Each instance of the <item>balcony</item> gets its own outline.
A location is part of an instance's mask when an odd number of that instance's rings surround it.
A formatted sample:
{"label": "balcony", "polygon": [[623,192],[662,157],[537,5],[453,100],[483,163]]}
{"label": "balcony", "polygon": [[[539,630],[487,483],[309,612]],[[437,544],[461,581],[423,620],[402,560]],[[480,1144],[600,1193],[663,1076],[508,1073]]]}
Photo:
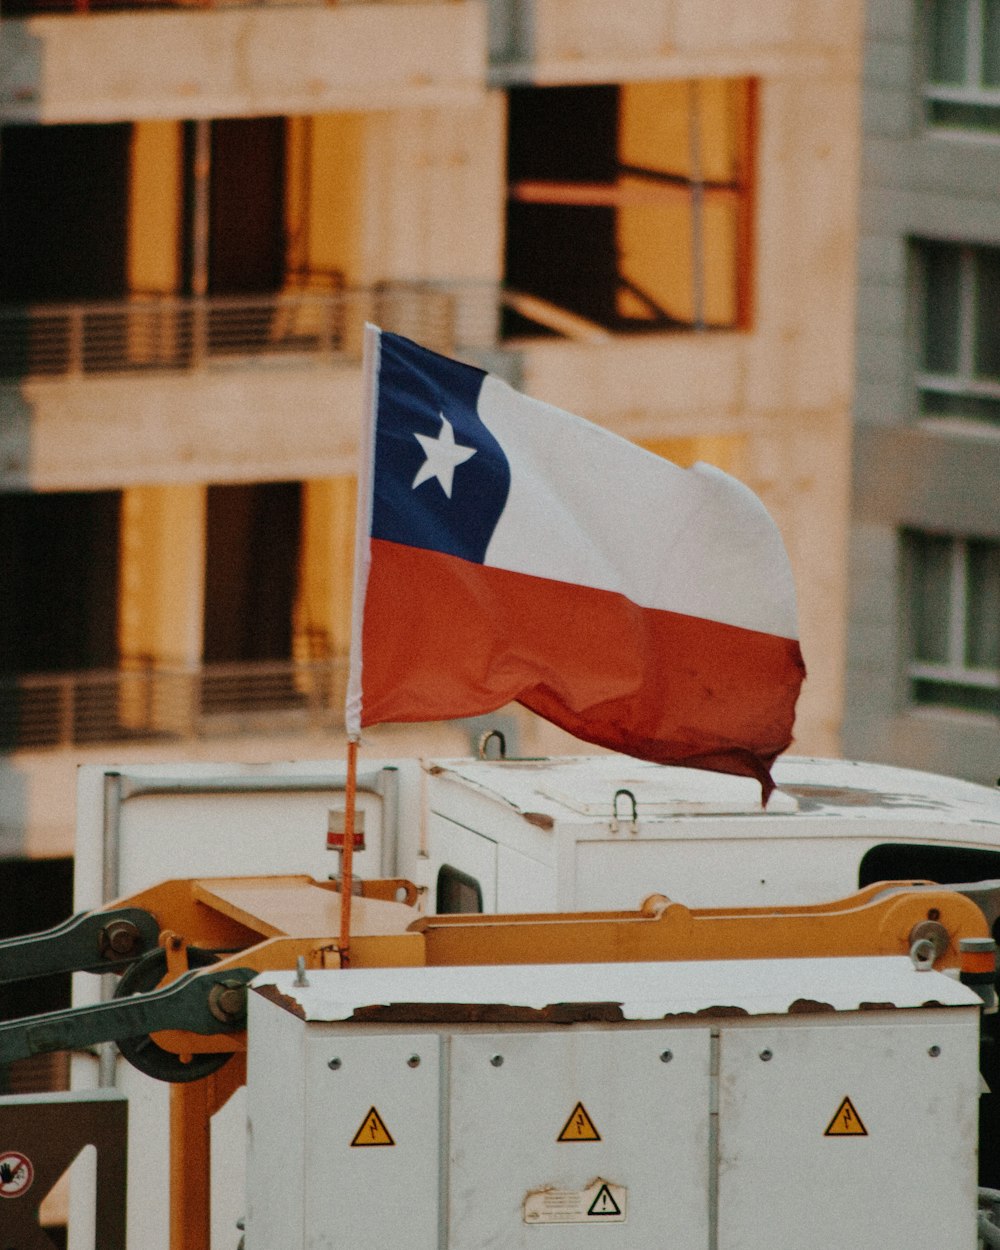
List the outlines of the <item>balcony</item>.
{"label": "balcony", "polygon": [[72,379],[86,376],[218,371],[259,361],[328,364],[357,364],[361,358],[365,323],[418,340],[422,345],[445,354],[501,346],[504,311],[516,314],[520,325],[538,333],[591,344],[607,342],[613,337],[608,329],[551,302],[489,282],[469,283],[394,283],[374,288],[292,293],[244,298],[135,297],[121,302],[0,306],[0,384],[26,379]]}
{"label": "balcony", "polygon": [[494,281],[461,283],[388,284],[379,288],[300,292],[240,299],[135,298],[122,302],[0,307],[0,490],[116,490],[146,483],[293,480],[353,473],[356,466],[357,415],[363,402],[361,363],[365,322],[415,339],[433,350],[469,360],[517,385],[526,342],[502,339],[503,310],[508,307],[551,337],[606,341],[611,335],[540,300],[500,289]]}
{"label": "balcony", "polygon": [[265,731],[302,732],[342,730],[347,670],[346,658],[320,661],[206,665],[187,668],[144,668],[0,677],[0,752],[33,751],[117,743],[169,743]]}
{"label": "balcony", "polygon": [[302,292],[247,298],[186,299],[170,297],[134,298],[125,302],[0,307],[0,379],[8,381],[24,378],[71,378],[85,375],[191,371],[232,367],[259,357],[326,363],[359,361],[365,321],[419,340],[431,349],[447,353],[462,344],[482,344],[495,340],[497,291],[490,284],[460,290],[414,284],[322,293]]}

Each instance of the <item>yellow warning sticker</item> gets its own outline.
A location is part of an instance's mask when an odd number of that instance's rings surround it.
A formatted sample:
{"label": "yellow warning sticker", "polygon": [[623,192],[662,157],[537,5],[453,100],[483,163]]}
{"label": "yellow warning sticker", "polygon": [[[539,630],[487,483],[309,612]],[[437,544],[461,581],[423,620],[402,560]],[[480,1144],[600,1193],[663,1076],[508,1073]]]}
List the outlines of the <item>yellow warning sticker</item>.
{"label": "yellow warning sticker", "polygon": [[582,1103],[578,1101],[557,1139],[558,1142],[601,1141],[601,1136]]}
{"label": "yellow warning sticker", "polygon": [[372,1105],[350,1144],[354,1147],[385,1146],[394,1146],[395,1142],[376,1108]]}
{"label": "yellow warning sticker", "polygon": [[868,1136],[867,1131],[850,1098],[845,1096],[826,1129],[824,1136]]}

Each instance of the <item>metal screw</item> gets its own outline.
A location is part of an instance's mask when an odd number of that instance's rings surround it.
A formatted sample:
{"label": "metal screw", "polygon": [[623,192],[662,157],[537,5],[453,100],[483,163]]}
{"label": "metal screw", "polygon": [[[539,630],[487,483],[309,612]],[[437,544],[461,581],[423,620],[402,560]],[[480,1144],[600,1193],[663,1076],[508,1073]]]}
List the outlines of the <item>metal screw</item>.
{"label": "metal screw", "polygon": [[208,998],[208,1006],[213,1016],[224,1023],[233,1023],[243,1018],[246,1013],[246,989],[243,983],[233,980],[218,981],[210,987]]}
{"label": "metal screw", "polygon": [[759,1053],[760,1061],[769,1062],[773,1057],[773,1052],[769,1049],[766,1048]]}
{"label": "metal screw", "polygon": [[130,921],[114,920],[100,930],[98,936],[98,947],[102,956],[109,959],[131,954],[140,941],[141,935],[136,925]]}
{"label": "metal screw", "polygon": [[673,1054],[671,1050],[668,1049],[661,1052],[660,1057],[661,1062],[668,1063],[672,1060]]}
{"label": "metal screw", "polygon": [[408,1058],[407,1063],[410,1068],[415,1068],[420,1065],[421,1059],[419,1055],[413,1054]]}
{"label": "metal screw", "polygon": [[339,1057],[335,1057],[329,1060],[327,1065],[330,1070],[336,1071],[340,1069],[342,1065],[342,1061]]}
{"label": "metal screw", "polygon": [[941,1048],[937,1045],[932,1045],[928,1051],[929,1056],[933,1058],[939,1057],[941,1053]]}
{"label": "metal screw", "polygon": [[503,1064],[504,1060],[503,1056],[499,1054],[494,1054],[490,1060],[491,1065],[498,1068]]}

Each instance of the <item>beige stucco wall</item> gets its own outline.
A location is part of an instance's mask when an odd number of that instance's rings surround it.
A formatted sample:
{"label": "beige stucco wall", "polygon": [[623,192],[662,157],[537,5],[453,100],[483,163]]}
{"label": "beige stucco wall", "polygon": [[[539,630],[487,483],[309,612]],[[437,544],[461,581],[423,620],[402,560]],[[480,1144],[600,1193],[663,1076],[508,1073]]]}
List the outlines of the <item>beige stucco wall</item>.
{"label": "beige stucco wall", "polygon": [[460,104],[481,95],[485,76],[486,16],[482,0],[465,0],[461,3],[433,5],[235,6],[231,8],[89,14],[85,17],[41,16],[5,23],[0,46],[0,119],[13,121],[108,122],[142,119],[305,114],[341,110]]}

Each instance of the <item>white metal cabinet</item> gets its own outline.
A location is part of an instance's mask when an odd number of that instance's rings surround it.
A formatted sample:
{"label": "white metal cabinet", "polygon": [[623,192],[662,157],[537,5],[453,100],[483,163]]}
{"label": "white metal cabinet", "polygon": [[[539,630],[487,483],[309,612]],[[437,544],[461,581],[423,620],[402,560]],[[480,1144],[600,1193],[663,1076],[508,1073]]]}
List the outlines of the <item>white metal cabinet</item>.
{"label": "white metal cabinet", "polygon": [[440,1039],[432,1033],[332,1035],[322,1028],[301,1039],[300,1063],[290,1062],[285,1071],[301,1074],[302,1100],[290,1098],[284,1108],[265,1087],[250,1119],[251,1154],[248,1175],[248,1247],[268,1250],[381,1250],[404,1242],[408,1250],[437,1250],[439,1243]]}
{"label": "white metal cabinet", "polygon": [[247,1250],[653,1250],[887,1250],[975,1250],[976,1236],[976,1146],[980,1001],[973,991],[940,973],[917,971],[907,957],[488,967],[401,967],[262,974],[250,995],[248,1094],[250,1113]]}
{"label": "white metal cabinet", "polygon": [[674,1245],[690,1250],[708,1246],[708,1120],[710,1029],[655,1029],[457,1034],[451,1039],[448,1192],[449,1250],[480,1250],[484,1245],[512,1250],[577,1250],[585,1237],[595,1250],[636,1250]]}
{"label": "white metal cabinet", "polygon": [[976,1032],[948,1017],[952,1012],[928,1010],[862,1014],[855,1022],[841,1017],[785,1017],[771,1026],[725,1028],[720,1037],[719,1106],[719,1250],[772,1250],[776,1246],[809,1246],[811,1250],[885,1250],[889,1247],[923,1250],[975,1245],[976,1177],[970,1163],[976,1151],[979,1078]]}

